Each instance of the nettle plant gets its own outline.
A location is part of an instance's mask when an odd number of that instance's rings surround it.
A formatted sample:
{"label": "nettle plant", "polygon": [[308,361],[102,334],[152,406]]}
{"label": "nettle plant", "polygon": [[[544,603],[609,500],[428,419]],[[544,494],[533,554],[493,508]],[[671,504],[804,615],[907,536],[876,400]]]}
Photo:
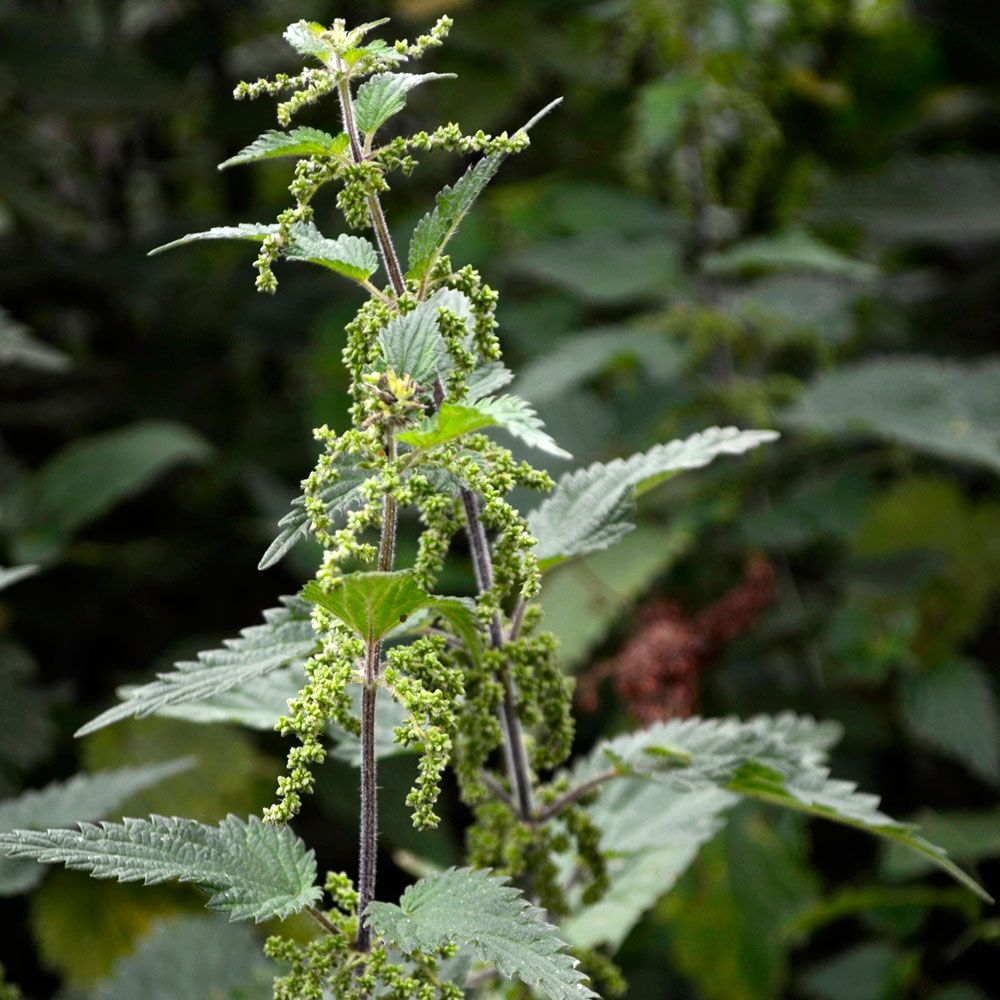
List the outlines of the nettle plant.
{"label": "nettle plant", "polygon": [[[828,775],[827,757],[838,727],[793,715],[736,720],[677,719],[601,742],[587,755],[568,764],[573,742],[571,687],[535,600],[550,567],[614,544],[630,530],[635,498],[680,472],[771,442],[774,432],[712,428],[634,456],[570,472],[554,482],[482,431],[496,427],[540,450],[565,457],[524,399],[501,392],[513,376],[503,364],[494,313],[498,296],[470,266],[456,269],[444,250],[464,217],[507,156],[526,149],[531,122],[509,135],[464,134],[457,125],[385,139],[379,135],[413,88],[441,75],[399,73],[400,65],[443,43],[451,22],[445,17],[416,42],[368,40],[378,22],[353,28],[297,22],[284,36],[311,65],[297,75],[239,84],[236,97],[290,94],[277,108],[282,131],[269,131],[222,166],[295,156],[292,203],[272,225],[242,224],[185,236],[168,247],[199,240],[237,238],[259,242],[257,288],[274,293],[278,261],[310,261],[358,284],[369,296],[345,331],[353,424],[340,435],[324,425],[315,432],[322,452],[260,566],[269,567],[306,535],[319,540],[324,554],[314,579],[234,640],[138,688],[81,730],[82,735],[121,719],[158,713],[205,721],[268,722],[294,741],[274,802],[261,818],[228,817],[216,826],[162,816],[44,830],[45,809],[24,810],[23,828],[0,836],[7,856],[65,865],[118,881],[195,882],[230,919],[262,921],[308,911],[318,926],[313,941],[270,937],[266,953],[286,966],[275,980],[275,998],[452,998],[513,992],[579,1000],[623,987],[610,958],[632,926],[674,882],[742,796],[865,829],[923,854],[979,895],[986,894],[935,847],[879,811],[878,799]],[[398,904],[376,900],[378,759],[403,749],[420,755],[408,801],[416,828],[434,827],[442,778],[449,768],[474,819],[466,832],[467,867],[432,872],[405,891]],[[289,826],[314,786],[314,769],[337,743],[360,767],[360,860],[357,881],[333,872],[318,883],[315,858]],[[440,151],[482,154],[418,222],[402,265],[380,201],[393,171],[412,172],[415,152]],[[476,597],[439,595],[435,585],[453,543],[464,531],[471,551]],[[325,237],[315,225],[314,202],[331,185],[348,228],[374,234]],[[342,132],[289,126],[295,113],[329,95],[339,102]],[[412,512],[420,532],[413,566],[395,567],[401,513]],[[507,499],[516,486],[548,495],[524,516]]]}

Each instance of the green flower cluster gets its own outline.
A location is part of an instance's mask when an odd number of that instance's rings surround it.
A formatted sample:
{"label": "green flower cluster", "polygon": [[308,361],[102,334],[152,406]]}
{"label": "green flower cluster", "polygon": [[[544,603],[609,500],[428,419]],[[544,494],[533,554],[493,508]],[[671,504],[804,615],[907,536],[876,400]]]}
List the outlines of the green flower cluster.
{"label": "green flower cluster", "polygon": [[398,956],[391,956],[385,947],[376,946],[364,955],[351,947],[358,920],[358,895],[349,878],[343,873],[329,873],[325,885],[334,907],[318,915],[329,933],[305,944],[276,935],[267,938],[265,954],[288,967],[289,971],[274,981],[274,1000],[320,1000],[332,996],[345,1000],[363,1000],[375,996],[396,1000],[462,1000],[463,991],[454,984],[443,980],[438,974],[442,961],[453,957],[456,949],[450,944],[433,953],[413,953],[400,962]]}

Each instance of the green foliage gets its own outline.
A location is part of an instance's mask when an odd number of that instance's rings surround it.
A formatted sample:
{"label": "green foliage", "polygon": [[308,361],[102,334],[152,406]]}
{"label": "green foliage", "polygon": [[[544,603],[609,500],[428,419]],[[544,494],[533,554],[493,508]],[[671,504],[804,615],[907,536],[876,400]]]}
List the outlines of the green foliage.
{"label": "green foliage", "polygon": [[704,264],[707,273],[728,276],[744,275],[774,271],[812,271],[845,279],[862,279],[875,277],[876,270],[872,265],[852,259],[820,241],[806,230],[794,229],[744,241],[706,258]]}
{"label": "green foliage", "polygon": [[464,435],[492,426],[501,427],[530,446],[562,458],[571,458],[568,452],[560,448],[542,428],[542,423],[531,406],[524,400],[512,394],[499,397],[482,399],[473,406],[454,403],[443,403],[434,415],[416,428],[400,433],[399,440],[419,450],[425,450],[446,444]]}
{"label": "green foliage", "polygon": [[702,467],[722,454],[740,454],[778,437],[772,431],[743,431],[731,427],[707,429],[686,439],[659,445],[645,453],[607,463],[595,463],[587,468],[564,474],[554,491],[528,518],[529,527],[538,541],[535,552],[542,568],[555,565],[567,559],[610,547],[635,527],[630,520],[634,510],[634,499],[680,471]]}
{"label": "green foliage", "polygon": [[280,669],[290,663],[305,659],[314,649],[316,642],[309,619],[308,606],[296,598],[283,598],[283,607],[270,609],[262,613],[266,623],[243,629],[238,638],[226,641],[224,648],[200,652],[197,660],[177,663],[174,671],[162,674],[153,682],[121,692],[123,700],[80,728],[76,735],[83,736],[123,719],[148,716],[170,706],[202,701]]}
{"label": "green foliage", "polygon": [[343,155],[349,144],[348,136],[342,132],[336,135],[308,126],[300,126],[286,132],[270,129],[242,150],[219,165],[220,170],[236,165],[289,156],[327,156],[338,157]]}
{"label": "green foliage", "polygon": [[64,371],[71,366],[71,360],[66,354],[33,336],[26,326],[15,321],[4,309],[0,307],[0,366],[17,365],[34,370],[54,372]]}
{"label": "green foliage", "polygon": [[[506,157],[505,153],[491,153],[468,169],[455,184],[444,188],[436,197],[436,207],[422,217],[415,228],[409,245],[407,277],[421,281],[425,279],[464,218],[495,175]],[[546,106],[519,130],[517,134],[525,133],[558,104],[558,100]]]}
{"label": "green foliage", "polygon": [[423,386],[432,384],[436,376],[445,374],[451,365],[446,344],[439,328],[439,312],[443,307],[466,321],[471,314],[471,305],[463,294],[450,289],[442,289],[420,302],[409,312],[393,317],[378,336],[382,359],[386,367],[401,376],[407,376]]}
{"label": "green foliage", "polygon": [[792,427],[829,434],[861,434],[899,443],[941,458],[978,464],[994,471],[1000,471],[1000,449],[997,444],[998,404],[1000,397],[1000,367],[992,361],[970,364],[914,357],[867,360],[820,376],[782,417]]}
{"label": "green foliage", "polygon": [[485,871],[453,869],[431,875],[405,890],[399,904],[373,903],[367,912],[374,929],[409,955],[448,944],[472,945],[480,958],[494,965],[502,975],[519,980],[554,1000],[598,996],[582,984],[584,978],[552,925],[546,923],[542,911],[530,904],[520,891],[506,884],[507,880]]}
{"label": "green foliage", "polygon": [[37,564],[29,564],[25,565],[10,567],[0,567],[0,590],[4,589],[22,580],[30,577],[36,574],[40,568]]}
{"label": "green foliage", "polygon": [[155,248],[148,252],[150,256],[156,255],[170,249],[196,242],[208,240],[228,240],[232,239],[256,242],[264,240],[267,236],[275,234],[278,229],[277,225],[257,223],[242,223],[232,226],[218,226],[202,232],[192,233]]}
{"label": "green foliage", "polygon": [[947,858],[944,851],[920,837],[911,826],[896,821],[879,811],[879,797],[857,791],[854,783],[830,778],[826,751],[840,736],[838,727],[787,714],[775,718],[759,717],[747,721],[687,719],[658,724],[644,731],[601,743],[594,753],[625,773],[647,775],[683,790],[716,787],[857,828],[906,846],[929,860],[989,903],[992,899],[986,891]]}
{"label": "green foliage", "polygon": [[188,428],[174,422],[149,420],[80,440],[64,448],[38,468],[20,479],[3,494],[0,528],[13,535],[15,552],[23,558],[41,558],[50,556],[64,546],[76,532],[105,513],[116,504],[140,492],[169,470],[182,463],[204,462],[212,451],[206,441]]}
{"label": "green foliage", "polygon": [[229,924],[217,919],[190,916],[160,922],[140,943],[134,954],[117,962],[112,973],[93,990],[89,1000],[125,1000],[159,993],[180,1000],[204,1000],[206,983],[211,984],[211,997],[215,1000],[266,1000],[271,994],[272,971],[262,956],[253,935],[244,927]]}
{"label": "green foliage", "polygon": [[358,572],[339,577],[325,590],[316,580],[308,583],[301,594],[304,598],[330,612],[362,638],[379,640],[417,611],[425,608],[448,621],[474,656],[480,645],[477,622],[473,608],[460,599],[439,597],[430,594],[421,586],[413,572],[405,570],[393,572]]}
{"label": "green foliage", "polygon": [[[162,764],[139,767],[129,767],[90,774],[79,774],[65,782],[56,782],[38,790],[26,792],[15,798],[0,802],[0,835],[19,829],[38,830],[71,823],[83,819],[96,819],[106,815],[135,794],[189,768],[193,761],[181,759]],[[0,858],[0,895],[12,895],[29,891],[43,879],[44,871],[36,865],[9,858]]]}
{"label": "green foliage", "polygon": [[44,863],[64,863],[67,867],[87,871],[94,877],[154,884],[172,879],[198,884],[209,896],[208,907],[229,914],[231,920],[265,920],[298,912],[319,898],[314,857],[288,829],[265,824],[253,816],[246,822],[231,815],[214,828],[190,820],[155,816],[147,820],[126,818],[122,823],[80,824],[78,829],[20,830],[0,835],[0,846],[12,858],[31,858]]}
{"label": "green foliage", "polygon": [[454,78],[454,74],[429,73],[425,74],[411,74],[387,72],[374,75],[358,88],[354,103],[357,125],[360,131],[367,134],[374,133],[391,117],[404,109],[408,92],[419,85],[431,80]]}
{"label": "green foliage", "polygon": [[368,240],[362,237],[342,235],[334,239],[324,238],[313,225],[300,225],[293,230],[291,247],[285,253],[289,260],[303,261],[319,265],[351,279],[362,282],[368,279],[378,268],[378,260],[375,248]]}

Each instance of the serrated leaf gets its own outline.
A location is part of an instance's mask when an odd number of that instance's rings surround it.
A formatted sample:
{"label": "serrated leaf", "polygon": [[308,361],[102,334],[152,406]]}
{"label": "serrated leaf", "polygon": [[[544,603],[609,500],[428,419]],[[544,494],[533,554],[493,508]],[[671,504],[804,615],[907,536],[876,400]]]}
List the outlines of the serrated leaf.
{"label": "serrated leaf", "polygon": [[595,752],[624,773],[645,775],[684,791],[715,787],[850,826],[903,845],[926,858],[983,899],[991,902],[991,897],[937,847],[920,837],[912,826],[898,822],[880,811],[878,796],[858,792],[854,783],[831,778],[826,764],[828,747],[839,737],[839,727],[786,713],[777,717],[759,716],[744,722],[734,719],[707,720],[694,718],[656,724],[646,730],[600,744]]}
{"label": "serrated leaf", "polygon": [[380,639],[419,609],[427,608],[449,621],[473,657],[477,657],[480,640],[477,620],[473,607],[463,599],[432,596],[418,582],[412,570],[389,572],[357,572],[341,576],[326,589],[316,581],[310,581],[303,590],[302,596],[330,612],[364,639]]}
{"label": "serrated leaf", "polygon": [[[191,767],[192,759],[178,759],[161,764],[124,768],[88,774],[79,774],[64,782],[55,782],[41,789],[28,791],[15,798],[0,802],[0,835],[16,829],[41,829],[68,824],[81,819],[96,819],[105,815],[135,794]],[[0,897],[25,892],[34,887],[44,877],[44,870],[32,863],[0,857]]]}
{"label": "serrated leaf", "polygon": [[227,240],[232,239],[256,242],[261,242],[269,235],[274,235],[279,229],[278,224],[252,223],[242,223],[232,226],[225,226],[213,227],[208,230],[189,234],[148,251],[147,256],[153,256],[168,250],[195,242],[210,240]]}
{"label": "serrated leaf", "polygon": [[707,257],[703,269],[710,274],[724,276],[741,276],[778,271],[814,272],[842,278],[860,280],[873,278],[878,271],[873,265],[852,258],[817,239],[807,230],[796,228],[749,239]]}
{"label": "serrated leaf", "polygon": [[443,402],[434,415],[418,427],[398,434],[399,440],[421,450],[431,448],[448,442],[465,434],[493,426],[503,428],[529,445],[562,458],[572,458],[570,454],[562,449],[542,429],[542,423],[531,406],[519,397],[507,395],[500,397],[477,400],[475,405]]}
{"label": "serrated leaf", "polygon": [[355,117],[358,129],[363,133],[373,133],[391,117],[404,108],[409,91],[419,85],[431,80],[454,78],[455,74],[441,74],[437,73],[415,74],[384,72],[373,75],[359,87],[354,100]]}
{"label": "serrated leaf", "polygon": [[493,361],[482,365],[475,369],[468,377],[466,383],[466,394],[465,401],[469,403],[475,403],[484,398],[491,395],[511,382],[515,376],[501,361]]}
{"label": "serrated leaf", "polygon": [[40,566],[36,564],[28,564],[20,566],[6,567],[0,566],[0,591],[15,584],[21,580],[25,579],[37,574],[40,570]]}
{"label": "serrated leaf", "polygon": [[222,648],[199,653],[198,660],[177,662],[174,671],[161,674],[152,683],[126,689],[120,693],[125,699],[80,728],[75,735],[82,736],[126,718],[140,718],[156,713],[169,706],[199,701],[215,696],[309,656],[318,644],[310,620],[310,609],[302,600],[282,597],[283,607],[270,609],[262,613],[266,623],[243,629],[237,638],[225,641]]}
{"label": "serrated leaf", "polygon": [[971,462],[1000,473],[1000,362],[989,358],[970,364],[943,361],[927,357],[911,356],[868,360],[825,373],[811,383],[793,406],[783,412],[781,420],[798,429],[845,435],[860,434],[891,441],[950,460]]}
{"label": "serrated leaf", "polygon": [[539,507],[528,515],[529,529],[538,541],[535,550],[541,568],[546,569],[570,558],[607,548],[634,528],[630,519],[634,509],[634,499],[681,471],[702,467],[723,454],[736,455],[776,439],[778,435],[772,431],[742,431],[733,427],[713,427],[686,438],[655,446],[647,452],[606,463],[598,463],[563,475],[553,491]]}
{"label": "serrated leaf", "polygon": [[[355,508],[364,501],[359,488],[370,475],[367,471],[341,457],[334,462],[338,477],[320,491],[319,496],[325,506],[325,514],[332,522],[337,516]],[[310,517],[306,508],[304,497],[298,496],[291,501],[291,509],[278,523],[281,530],[262,557],[257,568],[263,570],[275,564],[296,544],[310,534]]]}
{"label": "serrated leaf", "polygon": [[238,153],[219,164],[218,169],[222,170],[232,166],[281,157],[340,156],[347,148],[349,141],[347,134],[342,132],[335,136],[325,131],[308,126],[300,126],[288,131],[268,130]]}
{"label": "serrated leaf", "polygon": [[202,437],[186,426],[172,421],[146,420],[115,430],[80,439],[63,448],[41,466],[20,479],[0,500],[0,519],[5,530],[14,534],[14,553],[31,560],[50,554],[66,544],[77,531],[102,515],[117,503],[139,493],[159,476],[180,463],[205,461],[211,453],[211,447]]}
{"label": "serrated leaf", "polygon": [[330,51],[330,47],[323,37],[326,30],[321,23],[300,20],[289,25],[283,33],[283,37],[290,46],[301,55],[312,56],[324,61]]}
{"label": "serrated leaf", "polygon": [[43,863],[61,863],[72,869],[88,871],[93,877],[154,884],[170,880],[197,884],[210,895],[208,907],[229,914],[231,920],[282,918],[299,911],[320,898],[321,890],[315,885],[316,871],[315,857],[288,828],[265,823],[253,816],[247,822],[231,815],[214,828],[189,819],[153,816],[148,819],[125,819],[122,823],[80,824],[78,829],[20,830],[0,835],[0,851],[13,858],[30,858]]}
{"label": "serrated leaf", "polygon": [[[464,173],[454,185],[445,187],[436,195],[436,207],[420,219],[414,231],[409,247],[407,279],[423,280],[469,210],[498,171],[507,154],[495,153],[484,157]],[[560,99],[549,104],[518,131],[527,131],[561,101]]]}
{"label": "serrated leaf", "polygon": [[451,942],[473,946],[481,959],[493,965],[506,978],[516,978],[551,1000],[585,1000],[598,996],[585,985],[585,979],[554,928],[544,920],[543,912],[530,904],[519,890],[507,885],[507,879],[482,870],[452,869],[423,878],[404,892],[399,905],[377,902],[370,904],[366,915],[374,931],[407,954],[435,949]]}
{"label": "serrated leaf", "polygon": [[471,305],[465,294],[449,289],[441,289],[407,313],[394,317],[379,334],[381,358],[386,367],[398,374],[408,376],[421,385],[431,385],[437,375],[445,373],[452,366],[446,343],[439,329],[440,310],[444,308],[468,322],[471,316]]}
{"label": "serrated leaf", "polygon": [[179,916],[158,923],[149,934],[141,939],[135,951],[119,960],[110,975],[95,987],[90,1000],[136,1000],[141,997],[168,997],[172,1000],[204,1000],[208,995],[214,1000],[270,1000],[275,969],[263,956],[258,943],[249,929],[207,916]]}
{"label": "serrated leaf", "polygon": [[378,254],[371,242],[363,237],[343,234],[333,239],[325,238],[313,224],[300,224],[293,229],[290,243],[283,254],[289,260],[313,263],[360,282],[367,280],[378,268]]}

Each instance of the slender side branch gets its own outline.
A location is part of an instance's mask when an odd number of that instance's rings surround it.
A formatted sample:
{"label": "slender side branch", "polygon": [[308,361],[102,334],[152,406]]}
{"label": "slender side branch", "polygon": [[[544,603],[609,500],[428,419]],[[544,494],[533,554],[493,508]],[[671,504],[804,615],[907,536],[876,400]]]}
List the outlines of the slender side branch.
{"label": "slender side branch", "polygon": [[621,772],[612,767],[583,781],[575,787],[569,790],[535,815],[534,819],[535,823],[543,823],[556,817],[565,809],[582,798],[605,782],[621,776]]}
{"label": "slender side branch", "polygon": [[[521,818],[528,821],[534,812],[531,777],[520,719],[517,712],[516,690],[508,671],[504,667],[500,675],[505,694],[500,710],[500,719],[503,732],[505,764],[508,772]],[[481,593],[492,589],[494,581],[491,556],[475,493],[463,488],[462,492],[477,583]],[[502,649],[505,640],[499,613],[495,612],[489,628],[491,645],[495,649]]]}

